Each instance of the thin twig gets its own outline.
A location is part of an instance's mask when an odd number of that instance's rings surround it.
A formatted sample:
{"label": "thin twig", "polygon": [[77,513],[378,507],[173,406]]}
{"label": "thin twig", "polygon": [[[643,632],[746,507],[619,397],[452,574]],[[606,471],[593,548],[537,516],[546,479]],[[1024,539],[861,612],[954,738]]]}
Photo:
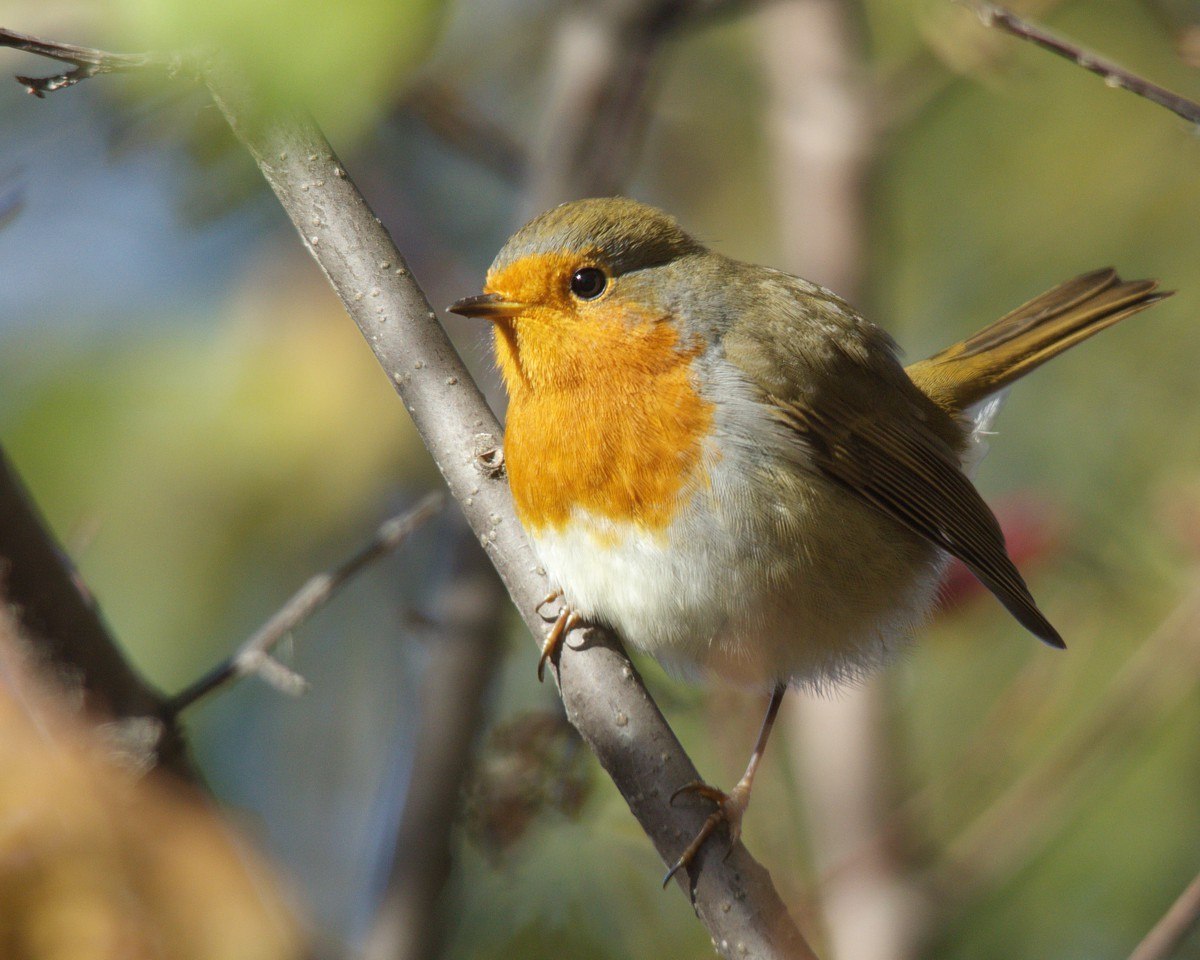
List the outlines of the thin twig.
{"label": "thin twig", "polygon": [[1183,940],[1200,922],[1200,875],[1197,875],[1189,884],[1172,905],[1130,955],[1129,960],[1167,960]]}
{"label": "thin twig", "polygon": [[121,54],[70,44],[48,41],[0,28],[0,47],[8,47],[73,65],[75,69],[46,77],[35,78],[19,75],[15,78],[26,88],[27,92],[39,98],[44,98],[47,93],[67,88],[95,75],[158,67],[175,74],[184,63],[182,57],[167,57],[149,53]]}
{"label": "thin twig", "polygon": [[300,694],[308,687],[306,681],[270,655],[274,647],[332,598],[335,593],[367,566],[396,549],[417,529],[442,507],[444,497],[439,491],[425,496],[415,507],[386,521],[365,546],[333,570],[314,575],[297,591],[227,659],[165,703],[162,709],[163,716],[172,718],[211,692],[253,672],[284,693]]}
{"label": "thin twig", "polygon": [[1108,86],[1127,90],[1167,109],[1193,124],[1200,124],[1200,103],[1173,92],[1077,45],[984,0],[959,0],[976,10],[984,25],[1001,29],[1016,37],[1033,43],[1073,62],[1084,69],[1099,75]]}

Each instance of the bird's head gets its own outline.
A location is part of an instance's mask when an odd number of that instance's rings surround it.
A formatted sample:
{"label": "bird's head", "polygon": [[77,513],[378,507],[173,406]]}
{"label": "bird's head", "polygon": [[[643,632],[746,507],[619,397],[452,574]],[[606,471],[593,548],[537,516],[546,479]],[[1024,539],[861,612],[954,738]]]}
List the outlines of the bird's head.
{"label": "bird's head", "polygon": [[687,291],[682,285],[688,271],[680,265],[688,258],[705,256],[708,252],[663,212],[623,197],[574,201],[559,206],[533,219],[508,240],[488,271],[483,294],[459,300],[448,309],[464,316],[487,318],[495,324],[497,358],[510,392],[573,385],[611,376],[616,367],[653,367],[678,355],[688,339],[676,324]]}

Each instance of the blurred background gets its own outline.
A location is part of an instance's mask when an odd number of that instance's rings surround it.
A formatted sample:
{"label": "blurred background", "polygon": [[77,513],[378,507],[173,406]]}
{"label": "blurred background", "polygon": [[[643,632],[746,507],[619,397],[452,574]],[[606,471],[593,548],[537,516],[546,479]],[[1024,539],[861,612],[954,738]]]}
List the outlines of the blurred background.
{"label": "blurred background", "polygon": [[[1200,867],[1200,142],[1183,121],[1056,58],[984,27],[968,9],[942,0],[809,0],[573,3],[550,0],[378,0],[246,2],[2,0],[0,23],[23,32],[116,50],[171,49],[206,37],[241,55],[278,106],[312,108],[435,306],[478,291],[491,256],[526,217],[570,196],[622,192],[671,210],[686,228],[725,253],[797,271],[846,295],[919,359],[1071,275],[1112,263],[1125,277],[1155,276],[1178,295],[1040,370],[1012,392],[978,483],[1000,516],[1033,592],[1070,647],[1064,655],[1037,645],[967,575],[951,575],[945,609],[908,655],[870,684],[817,701],[794,696],[766,758],[745,832],[822,958],[1124,958]],[[129,657],[155,686],[174,693],[229,653],[310,574],[338,563],[439,480],[389,384],[254,169],[202,92],[150,76],[113,75],[37,101],[12,82],[0,92],[0,441],[76,562]],[[333,957],[368,943],[381,898],[405,860],[405,802],[429,773],[414,757],[431,723],[448,712],[468,727],[455,759],[457,812],[441,817],[453,852],[434,927],[416,955],[454,957],[706,957],[713,949],[683,896],[659,889],[662,866],[611,784],[565,725],[552,684],[537,685],[532,642],[464,544],[451,508],[299,630],[281,656],[312,685],[298,700],[251,679],[197,704],[184,717],[199,766],[232,817],[274,864],[319,951]],[[1013,8],[1167,86],[1200,98],[1200,5],[1190,0],[1037,0]],[[705,777],[728,786],[740,774],[762,713],[756,696],[678,684],[640,660],[652,691]],[[486,330],[444,316],[456,346],[501,411]],[[3,50],[2,73],[52,74],[50,63]]]}

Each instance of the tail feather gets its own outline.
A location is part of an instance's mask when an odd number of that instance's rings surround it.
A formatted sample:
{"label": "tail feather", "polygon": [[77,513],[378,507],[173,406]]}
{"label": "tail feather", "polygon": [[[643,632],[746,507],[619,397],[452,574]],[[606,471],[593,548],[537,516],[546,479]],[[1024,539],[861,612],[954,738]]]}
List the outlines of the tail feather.
{"label": "tail feather", "polygon": [[972,336],[906,368],[915,384],[943,408],[958,413],[984,400],[1063,351],[1127,317],[1172,294],[1157,291],[1157,280],[1122,281],[1112,268],[1105,268],[1071,279],[1029,301]]}

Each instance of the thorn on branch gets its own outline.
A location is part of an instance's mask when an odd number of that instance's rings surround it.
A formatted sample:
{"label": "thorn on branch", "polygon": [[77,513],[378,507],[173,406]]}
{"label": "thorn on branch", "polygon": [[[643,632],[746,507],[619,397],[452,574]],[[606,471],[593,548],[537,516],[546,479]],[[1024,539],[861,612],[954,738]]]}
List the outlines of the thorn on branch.
{"label": "thorn on branch", "polygon": [[260,650],[250,650],[235,656],[234,671],[237,676],[255,674],[282,693],[291,696],[298,696],[306,693],[310,686],[309,682],[301,675],[267,653]]}

